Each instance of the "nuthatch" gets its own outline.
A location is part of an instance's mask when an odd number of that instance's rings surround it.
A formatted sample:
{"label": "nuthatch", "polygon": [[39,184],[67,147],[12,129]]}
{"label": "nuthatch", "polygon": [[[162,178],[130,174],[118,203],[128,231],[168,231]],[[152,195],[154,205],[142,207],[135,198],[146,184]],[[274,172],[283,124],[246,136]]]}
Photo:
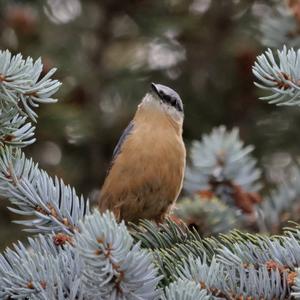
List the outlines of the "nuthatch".
{"label": "nuthatch", "polygon": [[100,212],[110,209],[115,215],[117,220],[136,222],[140,219],[151,219],[158,223],[162,222],[177,199],[182,187],[185,165],[186,153],[182,135],[182,128],[184,116],[182,102],[178,94],[170,88],[160,84],[151,83],[151,92],[146,94],[139,105],[134,117],[125,130],[115,148],[110,169],[105,180],[100,194],[99,205]]}

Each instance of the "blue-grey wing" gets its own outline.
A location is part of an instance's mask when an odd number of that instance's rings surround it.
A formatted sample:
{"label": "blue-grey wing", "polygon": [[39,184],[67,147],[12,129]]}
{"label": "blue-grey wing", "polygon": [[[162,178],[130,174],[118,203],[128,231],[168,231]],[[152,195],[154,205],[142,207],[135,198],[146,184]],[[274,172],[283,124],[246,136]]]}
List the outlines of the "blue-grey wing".
{"label": "blue-grey wing", "polygon": [[122,146],[124,142],[128,136],[129,135],[130,135],[134,127],[134,124],[132,120],[123,132],[113,152],[112,160],[112,164],[121,151]]}

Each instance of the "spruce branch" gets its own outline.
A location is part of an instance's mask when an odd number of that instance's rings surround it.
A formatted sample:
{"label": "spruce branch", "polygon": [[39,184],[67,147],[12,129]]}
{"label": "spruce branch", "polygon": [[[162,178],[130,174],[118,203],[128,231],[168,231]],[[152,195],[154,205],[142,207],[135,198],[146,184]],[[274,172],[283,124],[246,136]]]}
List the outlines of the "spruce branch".
{"label": "spruce branch", "polygon": [[203,236],[208,236],[219,233],[223,232],[227,232],[242,225],[243,221],[242,218],[242,214],[239,212],[240,211],[230,207],[216,197],[212,196],[212,198],[205,197],[200,194],[192,198],[185,198],[178,202],[176,206],[174,211],[175,215],[185,222],[186,225],[190,228],[194,228]]}
{"label": "spruce branch", "polygon": [[224,126],[217,127],[209,134],[204,135],[201,141],[194,141],[191,148],[191,166],[187,166],[185,178],[184,187],[189,193],[208,191],[212,192],[223,201],[229,204],[237,206],[246,212],[252,212],[254,203],[259,202],[259,197],[255,193],[262,187],[259,183],[261,172],[256,166],[256,160],[250,155],[254,148],[253,146],[245,146],[239,137],[239,130],[236,128],[228,132]]}
{"label": "spruce branch", "polygon": [[201,287],[205,289],[214,297],[229,299],[243,299],[249,297],[256,299],[285,299],[289,294],[289,287],[287,284],[287,274],[282,272],[278,268],[271,269],[266,266],[255,267],[250,265],[241,265],[237,266],[233,265],[226,265],[219,262],[214,256],[211,263],[207,264],[205,257],[203,259],[199,258],[190,258],[179,270],[179,276],[183,279],[185,278],[200,283]]}
{"label": "spruce branch", "polygon": [[298,268],[297,267],[295,274],[295,278],[293,280],[294,285],[292,287],[293,292],[291,293],[291,297],[292,295],[294,299],[300,299],[300,269]]}
{"label": "spruce branch", "polygon": [[[43,77],[41,77],[43,66],[39,58],[35,63],[30,57],[24,60],[20,53],[14,56],[7,50],[5,51],[0,51],[0,147],[7,145],[11,145],[17,147],[23,147],[33,143],[35,140],[34,135],[35,127],[31,123],[36,122],[37,114],[34,110],[41,103],[52,103],[57,101],[51,97],[58,89],[61,84],[58,80],[53,80],[49,78],[54,74],[56,69],[52,69]],[[33,122],[28,121],[29,117]]]}
{"label": "spruce branch", "polygon": [[27,248],[20,242],[14,246],[14,249],[7,249],[0,257],[0,299],[34,299],[39,300],[54,299],[61,300],[70,299],[68,300],[91,299],[84,296],[84,290],[81,277],[83,265],[82,260],[74,248],[67,245],[63,248],[55,246],[53,242],[53,237],[50,235],[44,236],[40,235],[36,239],[28,238],[29,248]]}
{"label": "spruce branch", "polygon": [[136,241],[140,241],[144,247],[150,250],[153,255],[153,260],[159,270],[159,273],[164,276],[161,281],[161,286],[166,286],[177,279],[176,274],[177,268],[183,264],[190,256],[195,257],[202,257],[205,255],[209,261],[216,252],[215,252],[220,246],[219,242],[214,238],[201,238],[199,234],[196,230],[190,230],[182,224],[178,224],[170,220],[158,227],[156,224],[148,220],[142,220],[138,227],[136,224],[132,233]]}
{"label": "spruce branch", "polygon": [[195,240],[201,240],[201,238],[196,231],[190,231],[183,223],[179,224],[176,223],[170,219],[167,219],[165,223],[164,223],[159,226],[153,222],[145,219],[140,221],[139,225],[131,224],[133,229],[131,233],[136,241],[140,241],[142,246],[149,249],[165,249],[170,248],[175,245],[180,243],[184,243],[188,241]]}
{"label": "spruce branch", "polygon": [[244,241],[234,242],[231,238],[231,245],[229,248],[228,243],[223,243],[223,246],[218,251],[218,259],[225,264],[236,265],[244,264],[259,265],[265,265],[269,262],[273,261],[284,268],[293,271],[300,265],[300,249],[299,242],[291,233],[286,233],[286,236],[282,236],[277,238],[271,238],[258,235],[255,236],[255,241]]}
{"label": "spruce branch", "polygon": [[92,215],[86,216],[84,221],[80,225],[80,233],[76,233],[72,238],[62,234],[40,235],[35,239],[29,238],[29,247],[27,248],[20,242],[11,249],[7,249],[0,257],[0,298],[35,299],[81,300],[106,299],[126,300],[137,299],[158,299],[161,294],[161,290],[157,288],[158,283],[162,277],[157,276],[157,271],[153,264],[151,254],[140,248],[139,244],[134,244],[132,239],[124,223],[118,224],[112,214],[108,212],[102,215],[97,211]]}
{"label": "spruce branch", "polygon": [[295,51],[293,48],[287,49],[285,45],[282,50],[277,50],[277,60],[274,56],[270,48],[263,54],[257,57],[257,60],[253,67],[253,73],[259,82],[255,82],[255,85],[260,88],[270,92],[270,96],[260,97],[260,99],[267,101],[272,104],[281,105],[300,105],[300,50]]}
{"label": "spruce branch", "polygon": [[[134,230],[130,231],[137,242],[141,242],[142,247],[164,254],[172,253],[179,258],[187,257],[188,253],[194,253],[195,256],[202,256],[204,252],[209,259],[214,255],[216,250],[219,246],[219,241],[215,238],[202,238],[195,229],[190,229],[182,223],[179,224],[167,218],[166,222],[158,227],[154,222],[147,220],[141,220],[139,225],[132,224]],[[172,261],[172,255],[170,255],[171,261]],[[175,262],[175,258],[172,262]]]}
{"label": "spruce branch", "polygon": [[16,149],[9,147],[0,148],[0,195],[9,199],[12,204],[18,208],[10,208],[10,210],[18,214],[26,216],[34,216],[35,218],[31,220],[15,221],[30,228],[25,231],[36,232],[65,232],[72,235],[78,229],[79,223],[83,216],[90,213],[89,208],[89,202],[84,200],[83,197],[78,197],[74,189],[67,185],[57,178],[52,179],[45,171],[39,169],[37,165],[30,159],[26,159],[24,154],[20,149]]}
{"label": "spruce branch", "polygon": [[[290,228],[280,237],[270,237],[234,231],[215,238],[202,238],[196,230],[191,230],[182,223],[170,220],[159,226],[147,220],[142,221],[140,225],[132,225],[130,234],[124,222],[117,223],[112,213],[108,212],[101,214],[97,211],[90,213],[89,204],[77,196],[74,190],[56,178],[52,179],[31,160],[26,158],[19,148],[33,142],[34,127],[26,121],[28,116],[34,122],[37,116],[33,109],[40,103],[55,102],[51,95],[58,89],[59,83],[50,79],[54,71],[50,71],[45,77],[40,78],[42,67],[40,60],[34,63],[30,58],[25,60],[19,55],[13,56],[8,52],[0,52],[0,196],[7,197],[15,207],[10,210],[25,216],[33,216],[33,220],[19,221],[31,231],[44,233],[33,239],[29,239],[29,248],[19,242],[13,249],[7,249],[0,257],[0,299],[42,299],[97,300],[184,299],[188,300],[205,299],[286,299],[292,295],[299,299],[300,227]],[[223,202],[232,203],[242,209],[250,211],[256,202],[254,192],[259,190],[260,171],[256,166],[256,161],[251,155],[253,147],[244,145],[239,138],[237,128],[227,132],[224,126],[214,129],[211,135],[206,135],[201,142],[195,142],[192,151],[192,166],[188,168],[185,185],[187,191],[218,195]],[[299,79],[294,68],[298,67],[298,52],[284,48],[279,59],[281,63],[277,68],[292,73],[286,76],[271,69],[275,60],[270,53],[266,54],[268,65],[262,58],[257,65],[257,73],[272,82],[267,71],[276,79],[281,78],[282,82],[272,81],[284,95],[292,95],[284,92],[298,93],[297,84]],[[287,203],[293,203],[298,191],[291,183],[293,191]],[[285,210],[286,206],[273,203],[278,213]],[[189,203],[191,211],[195,209],[194,203]],[[266,87],[274,92],[274,84]],[[282,190],[282,200],[288,191]],[[265,206],[266,211],[273,205]]]}
{"label": "spruce branch", "polygon": [[135,244],[124,223],[125,222],[117,223],[112,213],[108,212],[101,215],[97,210],[93,214],[85,217],[85,222],[80,224],[80,233],[76,233],[76,244],[79,249],[85,265],[84,281],[89,295],[98,297],[101,299],[150,299],[159,299],[160,291],[157,287],[161,277],[157,275],[157,269],[154,267],[151,254],[141,248],[139,243]]}
{"label": "spruce branch", "polygon": [[211,298],[208,294],[207,296],[207,291],[200,288],[199,284],[193,281],[179,279],[175,282],[171,283],[167,288],[166,286],[165,294],[162,298],[162,300],[208,300]]}
{"label": "spruce branch", "polygon": [[295,6],[291,5],[287,5],[287,1],[282,1],[277,4],[270,12],[266,12],[261,18],[259,28],[261,35],[261,41],[263,45],[267,47],[278,48],[284,45],[291,47],[297,47],[300,45],[299,22],[299,15],[297,6],[297,2],[295,2]]}
{"label": "spruce branch", "polygon": [[[295,270],[299,267],[300,260],[300,247],[299,249],[300,232],[299,228],[288,229],[284,236],[276,237],[268,237],[256,234],[251,234],[234,231],[229,234],[225,234],[216,239],[201,239],[200,236],[187,234],[190,238],[187,240],[183,237],[182,242],[177,241],[166,246],[165,238],[168,242],[172,231],[168,227],[164,227],[163,231],[167,231],[167,234],[158,234],[151,229],[150,233],[152,246],[155,240],[161,241],[159,243],[155,242],[155,245],[162,245],[162,248],[152,249],[154,260],[159,269],[160,273],[165,276],[161,282],[166,286],[179,278],[193,280],[198,283],[203,279],[202,287],[209,287],[208,292],[215,297],[222,295],[228,298],[264,295],[265,299],[280,299],[281,295],[289,295],[291,287],[294,283],[296,276]],[[195,260],[198,260],[199,268],[200,271],[193,271],[192,274],[199,274],[204,277],[194,279],[191,275],[191,266],[195,266]],[[147,229],[150,225],[150,222],[142,225],[143,239],[147,238]],[[207,275],[214,271],[215,276]],[[180,226],[174,223],[173,227]],[[190,259],[194,262],[189,263]],[[190,270],[184,272],[181,270]],[[211,282],[209,280],[218,280]],[[145,245],[149,246],[146,242]]]}
{"label": "spruce branch", "polygon": [[203,257],[199,257],[195,258],[191,256],[184,263],[184,264],[177,269],[178,275],[182,279],[187,279],[199,283],[201,288],[206,290],[211,295],[217,297],[222,297],[224,296],[223,292],[225,283],[224,279],[225,275],[224,268],[221,264],[216,261],[215,257],[213,257],[211,262],[207,262],[205,254]]}
{"label": "spruce branch", "polygon": [[11,145],[17,147],[21,147],[26,146],[35,142],[35,138],[33,138],[34,134],[35,127],[30,122],[26,122],[27,118],[26,116],[20,116],[17,111],[13,108],[5,109],[3,104],[0,99],[0,111],[0,147],[3,147],[5,145]]}
{"label": "spruce branch", "polygon": [[58,101],[51,97],[58,89],[61,84],[58,80],[53,80],[49,78],[55,73],[56,69],[52,69],[43,77],[41,77],[43,66],[40,58],[35,61],[30,57],[23,59],[22,55],[18,54],[14,56],[7,50],[5,51],[0,51],[0,97],[1,101],[11,104],[11,107],[17,108],[20,112],[29,116],[34,121],[36,121],[37,115],[33,108],[38,107],[40,103],[52,103]]}
{"label": "spruce branch", "polygon": [[258,190],[260,186],[257,183],[261,173],[256,167],[256,160],[249,154],[254,150],[254,146],[244,146],[244,144],[239,138],[239,130],[236,128],[228,132],[223,125],[212,130],[211,134],[205,134],[201,141],[194,141],[191,148],[191,154],[192,166],[187,169],[185,184],[185,188],[189,191],[205,190],[210,188],[213,180],[219,182],[228,181],[232,181],[246,190],[250,192]]}
{"label": "spruce branch", "polygon": [[288,171],[289,174],[285,180],[279,184],[275,189],[271,190],[270,194],[257,206],[257,210],[260,217],[257,221],[261,231],[265,231],[273,233],[276,233],[286,225],[287,220],[299,221],[298,211],[300,206],[299,204],[300,190],[299,184],[300,178],[300,170],[298,165],[293,165]]}

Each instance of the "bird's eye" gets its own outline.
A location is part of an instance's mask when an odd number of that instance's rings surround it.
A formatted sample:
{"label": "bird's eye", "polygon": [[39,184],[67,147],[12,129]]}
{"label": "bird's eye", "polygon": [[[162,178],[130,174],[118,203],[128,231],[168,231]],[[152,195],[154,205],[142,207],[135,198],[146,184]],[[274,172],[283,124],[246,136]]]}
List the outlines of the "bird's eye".
{"label": "bird's eye", "polygon": [[175,98],[173,97],[171,97],[170,102],[172,106],[176,106],[177,102]]}
{"label": "bird's eye", "polygon": [[170,104],[170,105],[175,107],[177,104],[177,102],[175,98],[168,95],[164,95],[164,98],[163,96],[164,101]]}
{"label": "bird's eye", "polygon": [[171,104],[174,105],[176,101],[175,100],[174,98],[169,95],[162,92],[160,92],[160,95],[162,99],[166,102]]}
{"label": "bird's eye", "polygon": [[160,90],[158,92],[159,96],[163,101],[164,102],[176,108],[176,109],[180,110],[180,108],[178,102],[176,98],[169,94],[166,94],[164,91]]}
{"label": "bird's eye", "polygon": [[168,95],[164,95],[163,99],[168,103],[172,102],[171,101],[171,97]]}

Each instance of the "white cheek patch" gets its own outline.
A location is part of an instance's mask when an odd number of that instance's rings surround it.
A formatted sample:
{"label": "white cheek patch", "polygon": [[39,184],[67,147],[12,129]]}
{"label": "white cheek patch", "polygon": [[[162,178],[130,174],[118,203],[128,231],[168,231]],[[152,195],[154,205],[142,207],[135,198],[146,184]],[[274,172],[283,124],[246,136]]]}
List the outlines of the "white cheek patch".
{"label": "white cheek patch", "polygon": [[144,105],[150,107],[156,108],[159,109],[161,105],[160,104],[160,100],[156,99],[154,96],[149,93],[147,94],[146,94],[142,101],[140,105]]}
{"label": "white cheek patch", "polygon": [[182,121],[183,119],[183,113],[178,111],[175,107],[168,105],[161,101],[162,104],[161,105],[165,112],[171,116],[171,117],[177,121]]}
{"label": "white cheek patch", "polygon": [[176,121],[178,122],[182,122],[183,120],[183,113],[179,111],[174,107],[170,105],[167,104],[157,97],[157,98],[151,94],[147,93],[149,94],[146,94],[141,103],[139,106],[142,105],[146,107],[153,108],[158,110],[163,111],[170,116]]}

